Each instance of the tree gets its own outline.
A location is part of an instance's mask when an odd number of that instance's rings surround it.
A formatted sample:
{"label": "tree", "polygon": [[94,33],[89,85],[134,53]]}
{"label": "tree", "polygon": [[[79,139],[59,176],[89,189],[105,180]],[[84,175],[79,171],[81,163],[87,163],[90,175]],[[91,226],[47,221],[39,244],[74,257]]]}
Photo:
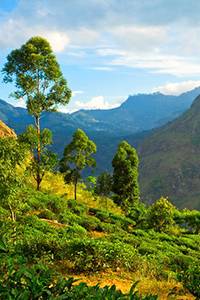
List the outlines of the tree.
{"label": "tree", "polygon": [[[30,125],[31,126],[28,126],[25,132],[19,136],[19,141],[28,147],[32,155],[31,161],[28,168],[33,176],[37,183],[37,190],[39,190],[40,184],[46,172],[51,170],[56,166],[57,160],[57,155],[49,150],[48,150],[47,146],[51,144],[52,144],[52,135],[51,131],[46,128],[42,130],[41,129],[40,137],[41,153],[40,158],[40,162],[38,165],[37,158],[37,153],[38,137],[37,130],[34,126]],[[40,174],[39,178],[38,174]]]}
{"label": "tree", "polygon": [[[18,99],[22,98],[26,101],[28,112],[34,117],[35,123],[35,127],[37,131],[37,149],[35,158],[35,162],[39,165],[41,164],[41,151],[42,145],[40,123],[41,114],[44,112],[56,111],[58,105],[60,104],[64,105],[68,103],[71,96],[71,92],[67,85],[67,83],[63,76],[59,65],[48,41],[41,37],[33,37],[18,49],[14,50],[8,55],[6,63],[2,71],[4,75],[4,82],[15,82],[16,91],[14,92],[13,96]],[[38,167],[38,171],[36,176],[37,188],[39,191],[42,177],[39,171],[41,167]]]}
{"label": "tree", "polygon": [[126,211],[135,203],[139,201],[139,196],[138,173],[138,162],[139,162],[136,150],[125,141],[122,141],[119,145],[116,153],[114,157],[112,162],[113,170],[113,184],[112,189],[115,194],[114,201],[119,205]]}
{"label": "tree", "polygon": [[152,228],[159,232],[166,231],[175,224],[174,217],[174,216],[176,209],[173,205],[167,198],[162,197],[159,199],[153,204],[152,205],[149,210],[148,223],[150,228]]}
{"label": "tree", "polygon": [[5,137],[0,139],[0,197],[1,205],[10,211],[11,220],[16,221],[16,212],[18,205],[19,200],[16,195],[23,183],[23,174],[20,174],[19,166],[22,165],[25,155],[26,157],[26,152],[16,139],[12,137]]}
{"label": "tree", "polygon": [[97,178],[95,190],[96,194],[100,195],[104,197],[109,197],[110,194],[112,189],[112,175],[106,172],[102,172]]}
{"label": "tree", "polygon": [[96,164],[95,160],[91,155],[96,152],[96,146],[94,142],[90,140],[83,130],[79,129],[77,129],[73,136],[71,143],[64,149],[63,157],[60,162],[60,171],[65,174],[65,182],[69,184],[70,181],[74,183],[74,195],[75,201],[77,198],[77,184],[79,180],[81,177],[81,173],[84,168],[89,167],[94,167]]}
{"label": "tree", "polygon": [[105,172],[103,172],[97,177],[95,191],[96,194],[101,196],[103,201],[105,201],[105,204],[107,210],[108,204],[108,197],[110,196],[112,189],[112,177],[109,173]]}

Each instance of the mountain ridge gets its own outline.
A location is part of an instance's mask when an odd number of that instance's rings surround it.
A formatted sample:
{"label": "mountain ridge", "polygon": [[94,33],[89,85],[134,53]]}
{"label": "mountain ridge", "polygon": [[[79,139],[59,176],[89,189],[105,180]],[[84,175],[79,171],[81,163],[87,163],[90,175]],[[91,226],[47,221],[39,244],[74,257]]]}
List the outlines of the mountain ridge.
{"label": "mountain ridge", "polygon": [[140,177],[142,198],[152,202],[162,196],[167,196],[180,207],[183,208],[186,206],[190,208],[200,208],[200,189],[199,185],[200,179],[200,96],[198,96],[188,110],[176,119],[172,121],[160,128],[155,130],[152,135],[145,138],[139,147],[139,154],[141,158]]}

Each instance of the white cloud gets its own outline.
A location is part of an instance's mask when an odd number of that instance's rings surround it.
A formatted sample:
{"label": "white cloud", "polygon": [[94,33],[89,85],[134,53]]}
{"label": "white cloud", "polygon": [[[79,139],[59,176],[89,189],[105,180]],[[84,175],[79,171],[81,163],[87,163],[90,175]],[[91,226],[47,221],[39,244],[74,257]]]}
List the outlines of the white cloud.
{"label": "white cloud", "polygon": [[10,103],[16,107],[26,108],[26,104],[25,100],[21,97],[20,99],[16,100],[15,99],[10,102]]}
{"label": "white cloud", "polygon": [[[68,35],[64,32],[56,30],[52,30],[47,28],[43,28],[39,26],[31,27],[27,26],[27,24],[22,20],[15,20],[11,18],[1,25],[0,30],[0,44],[2,48],[17,47],[19,46],[32,36],[41,36],[48,39],[51,45],[53,50],[56,52],[60,52],[64,51],[66,47],[69,43],[70,41]],[[5,37],[5,31],[6,33],[6,40]]]}
{"label": "white cloud", "polygon": [[[60,107],[59,111],[63,112],[64,113],[72,113],[79,110],[84,109],[88,110],[101,109],[111,109],[117,107],[123,102],[125,98],[124,96],[113,97],[97,96],[93,96],[89,101],[85,101],[77,100],[73,102],[69,103],[71,104],[65,107]],[[106,97],[109,100],[105,100]]]}
{"label": "white cloud", "polygon": [[100,48],[96,50],[96,54],[103,57],[110,56],[117,56],[126,55],[126,51],[124,51],[114,48]]}
{"label": "white cloud", "polygon": [[168,83],[164,85],[156,87],[152,89],[152,92],[156,92],[158,91],[163,93],[167,95],[178,95],[182,93],[186,92],[195,88],[196,87],[200,87],[200,80],[192,81],[194,80],[189,80],[187,81],[180,82],[174,83]]}
{"label": "white cloud", "polygon": [[179,56],[171,55],[163,54],[165,55],[159,54],[155,55],[151,54],[142,55],[132,53],[127,51],[124,54],[114,58],[109,62],[109,65],[113,66],[121,66],[130,68],[141,69],[148,69],[151,73],[166,74],[173,75],[178,77],[182,77],[186,75],[200,75],[200,60],[196,59],[196,60],[190,58]]}
{"label": "white cloud", "polygon": [[64,51],[66,47],[67,47],[70,42],[70,40],[67,34],[63,32],[55,31],[48,31],[44,32],[40,31],[42,32],[38,34],[48,39],[51,45],[53,50],[56,52],[60,52]]}
{"label": "white cloud", "polygon": [[77,101],[75,102],[75,106],[79,109],[110,109],[118,106],[120,104],[118,103],[112,103],[112,104],[105,100],[104,96],[96,96],[91,99],[91,100],[87,102]]}
{"label": "white cloud", "polygon": [[167,39],[167,33],[168,29],[167,27],[151,26],[122,25],[121,26],[117,26],[112,28],[110,32],[114,38],[116,43],[123,49],[129,49],[127,50],[132,51],[135,53],[143,53],[152,52],[152,51],[156,53],[159,52],[159,48],[162,46],[160,45],[165,43]]}
{"label": "white cloud", "polygon": [[[197,0],[184,1],[184,5],[180,6],[180,0],[169,1],[161,0],[146,0],[140,1],[126,0],[122,1],[110,0],[59,0],[58,2],[51,0],[36,0],[32,1],[20,0],[14,9],[10,12],[4,14],[0,21],[0,48],[11,48],[19,46],[32,36],[41,35],[49,40],[55,52],[64,52],[68,47],[76,46],[73,50],[66,53],[70,59],[82,59],[87,65],[95,70],[109,71],[112,65],[132,68],[145,69],[150,73],[167,74],[175,76],[182,76],[189,75],[193,76],[200,75],[200,59],[197,58],[200,51],[200,28],[199,13],[200,4]],[[94,67],[100,65],[101,63],[104,67]],[[90,53],[92,47],[94,52]]]}
{"label": "white cloud", "polygon": [[96,30],[91,28],[82,27],[75,30],[67,30],[65,31],[69,33],[68,34],[71,40],[73,45],[80,45],[83,47],[92,46],[90,45],[95,45],[100,37],[100,33]]}

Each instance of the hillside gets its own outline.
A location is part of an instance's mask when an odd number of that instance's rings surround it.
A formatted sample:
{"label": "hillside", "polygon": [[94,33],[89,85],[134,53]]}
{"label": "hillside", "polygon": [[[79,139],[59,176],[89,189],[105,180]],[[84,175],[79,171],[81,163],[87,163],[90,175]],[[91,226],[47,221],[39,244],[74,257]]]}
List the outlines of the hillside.
{"label": "hillside", "polygon": [[16,136],[15,132],[0,120],[0,138],[3,137],[16,137]]}
{"label": "hillside", "polygon": [[[143,94],[131,96],[118,108],[107,110],[82,110],[72,114],[56,113],[45,113],[42,117],[42,127],[48,127],[53,133],[53,150],[61,156],[65,146],[70,140],[73,133],[78,127],[84,130],[88,135],[97,145],[98,151],[96,155],[97,165],[96,174],[106,170],[111,170],[111,161],[118,144],[121,140],[125,139],[133,145],[137,147],[144,137],[152,133],[147,130],[164,124],[178,116],[188,108],[194,99],[200,92],[200,87],[179,96],[167,96],[160,93],[156,93],[147,95]],[[27,125],[33,122],[33,118],[29,115],[25,109],[13,106],[0,99],[0,117],[9,127],[14,128],[15,132],[18,134],[24,131]]]}
{"label": "hillside", "polygon": [[153,201],[162,195],[167,196],[180,207],[200,208],[200,125],[200,97],[197,97],[189,110],[175,120],[159,129],[156,130],[151,136],[147,137],[139,148],[139,153],[141,158],[140,179],[142,194],[142,198],[147,201]]}
{"label": "hillside", "polygon": [[[95,196],[85,189],[83,185],[78,186],[78,201],[72,200],[73,194],[73,186],[64,184],[62,176],[49,173],[44,179],[41,192],[36,192],[29,183],[20,191],[16,209],[16,223],[11,222],[9,209],[4,202],[0,204],[0,263],[0,299],[9,299],[8,295],[15,296],[23,292],[27,295],[37,295],[48,290],[48,295],[55,296],[40,299],[57,299],[58,293],[69,295],[67,299],[78,300],[93,299],[115,299],[156,300],[158,297],[149,294],[158,295],[160,300],[169,299],[168,296],[174,299],[195,299],[178,279],[178,275],[199,262],[200,239],[197,233],[199,229],[198,221],[200,217],[199,212],[188,212],[187,216],[174,208],[166,212],[173,217],[171,221],[173,226],[166,226],[162,221],[162,230],[156,230],[156,222],[153,226],[150,221],[151,208],[139,206],[135,209],[142,209],[142,214],[138,216],[133,211],[131,216],[126,216],[121,209],[114,204],[112,200]],[[65,280],[71,277],[84,281],[90,286],[95,286],[99,283],[101,287],[115,284],[123,293],[127,293],[133,283],[139,281],[134,291],[138,289],[141,297],[135,293],[133,297],[111,298],[112,293],[117,293],[114,287],[109,291],[109,298],[105,297],[106,287],[103,295],[95,298],[86,296],[90,291],[88,287],[82,284],[77,290],[71,289],[72,279]],[[197,222],[192,225],[186,219],[195,213]],[[59,276],[64,276],[64,280],[60,281]],[[100,292],[96,286],[95,294]],[[184,219],[184,226],[181,225]]]}

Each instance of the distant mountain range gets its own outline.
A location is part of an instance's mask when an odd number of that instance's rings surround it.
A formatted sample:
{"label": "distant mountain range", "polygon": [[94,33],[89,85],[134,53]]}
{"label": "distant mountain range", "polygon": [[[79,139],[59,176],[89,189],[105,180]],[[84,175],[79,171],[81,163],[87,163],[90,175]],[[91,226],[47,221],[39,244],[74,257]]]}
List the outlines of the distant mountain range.
{"label": "distant mountain range", "polygon": [[[128,97],[128,99],[117,108],[105,110],[80,110],[71,114],[57,113],[47,113],[42,116],[42,125],[49,128],[57,133],[57,130],[66,131],[66,136],[72,130],[79,127],[86,131],[105,132],[110,134],[113,136],[124,136],[158,127],[172,120],[188,109],[193,101],[200,93],[200,88],[196,88],[178,96],[165,95],[160,93],[146,94],[140,94]],[[19,133],[23,131],[28,124],[34,120],[32,118],[25,109],[13,106],[2,100],[0,100],[0,118]]]}
{"label": "distant mountain range", "polygon": [[[78,128],[82,128],[97,145],[98,151],[96,155],[97,165],[96,174],[106,170],[111,171],[111,161],[119,142],[124,139],[137,148],[138,148],[141,162],[140,171],[140,183],[142,198],[148,201],[152,201],[163,195],[169,196],[180,207],[187,205],[187,207],[200,207],[200,159],[200,99],[197,98],[191,108],[186,112],[194,100],[200,93],[200,88],[196,88],[179,96],[170,96],[159,93],[149,94],[142,94],[131,96],[118,108],[107,110],[81,110],[72,114],[56,113],[45,113],[41,118],[42,127],[48,127],[53,133],[54,146],[52,146],[54,151],[61,155],[65,146],[69,142],[74,131]],[[28,124],[33,123],[33,118],[27,113],[26,109],[15,107],[0,99],[0,119],[4,121],[8,126],[14,129],[17,134],[23,132]],[[163,127],[159,128],[162,124],[168,124]]]}
{"label": "distant mountain range", "polygon": [[139,146],[139,153],[141,158],[140,173],[140,177],[142,196],[146,201],[153,201],[161,196],[168,196],[177,205],[182,208],[187,207],[200,209],[200,96],[195,99],[191,107],[191,108],[178,118],[159,129],[155,130],[153,134],[147,137]]}
{"label": "distant mountain range", "polygon": [[143,131],[158,127],[174,119],[187,109],[189,108],[192,102],[200,93],[200,88],[196,88],[188,92],[184,93],[179,96],[165,95],[160,93],[146,94],[140,94],[128,97],[128,99],[117,108],[106,110],[81,110],[72,114],[71,117],[83,126],[87,123],[87,127],[97,130],[106,131],[118,136],[121,135],[125,135]]}

